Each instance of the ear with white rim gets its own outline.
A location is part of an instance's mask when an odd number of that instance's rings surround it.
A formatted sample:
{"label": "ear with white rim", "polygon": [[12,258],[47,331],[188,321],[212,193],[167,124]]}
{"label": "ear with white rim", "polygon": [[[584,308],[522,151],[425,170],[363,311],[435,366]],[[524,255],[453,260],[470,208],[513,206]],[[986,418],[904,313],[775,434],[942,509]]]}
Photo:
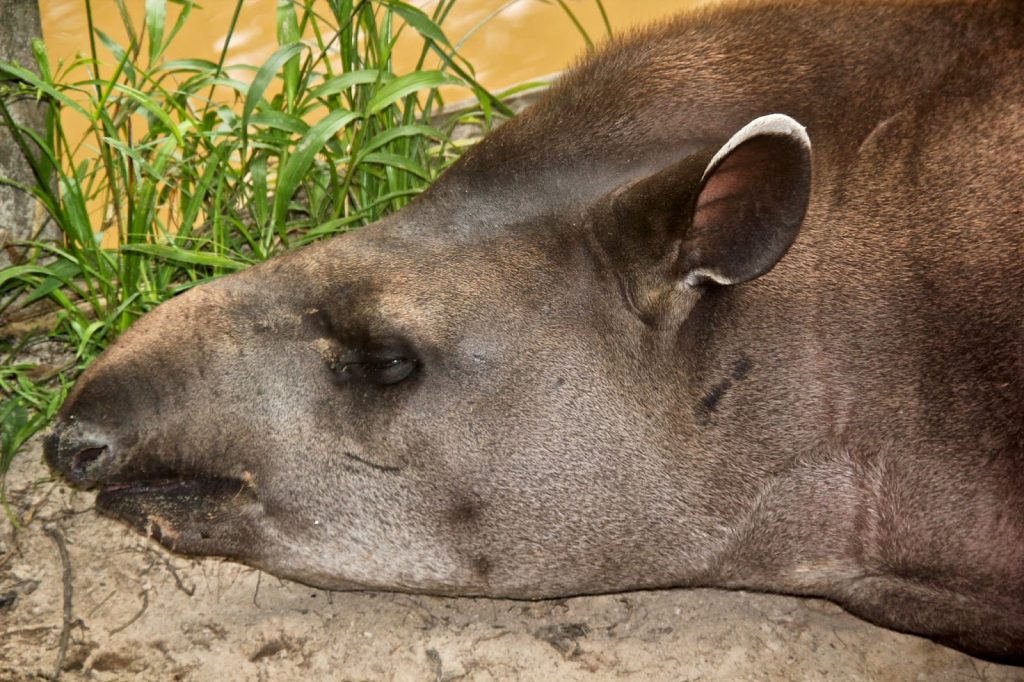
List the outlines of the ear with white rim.
{"label": "ear with white rim", "polygon": [[680,272],[684,285],[692,287],[711,282],[724,285],[747,281],[768,273],[785,254],[796,238],[808,204],[811,182],[811,144],[804,127],[785,114],[772,114],[755,119],[734,134],[714,155],[701,176],[689,226],[684,235],[680,251]]}
{"label": "ear with white rim", "polygon": [[768,273],[785,254],[797,236],[807,208],[811,184],[811,146],[804,127],[788,116],[773,114],[750,121],[718,148],[710,148],[682,157],[672,165],[616,189],[595,202],[589,209],[590,228],[601,249],[603,262],[614,271],[631,308],[649,322],[670,311],[679,289],[742,283]]}

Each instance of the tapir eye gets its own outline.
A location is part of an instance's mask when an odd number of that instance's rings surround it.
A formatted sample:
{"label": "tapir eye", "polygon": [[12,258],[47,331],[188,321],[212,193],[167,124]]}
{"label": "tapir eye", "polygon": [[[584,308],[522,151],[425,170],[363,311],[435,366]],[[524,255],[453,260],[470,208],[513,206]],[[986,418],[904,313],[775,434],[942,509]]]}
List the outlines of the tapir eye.
{"label": "tapir eye", "polygon": [[389,385],[396,384],[410,377],[418,366],[416,360],[405,355],[392,355],[394,356],[375,357],[340,363],[335,367],[335,373],[339,381],[364,381],[379,385]]}
{"label": "tapir eye", "polygon": [[411,376],[416,367],[416,361],[404,356],[398,356],[369,362],[364,364],[368,378],[376,383],[388,385],[400,382]]}

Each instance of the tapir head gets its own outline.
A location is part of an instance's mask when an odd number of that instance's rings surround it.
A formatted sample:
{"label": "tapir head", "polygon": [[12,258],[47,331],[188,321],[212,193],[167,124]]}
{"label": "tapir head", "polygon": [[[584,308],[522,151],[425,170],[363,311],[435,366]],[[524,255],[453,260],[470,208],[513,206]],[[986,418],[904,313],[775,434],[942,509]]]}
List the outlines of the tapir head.
{"label": "tapir head", "polygon": [[[509,215],[501,225],[477,223],[437,202],[459,196],[458,191],[432,192],[388,220],[191,290],[147,314],[82,375],[45,446],[48,463],[75,485],[99,488],[97,507],[183,554],[227,556],[314,585],[514,596],[541,596],[670,584],[700,571],[722,489],[710,494],[700,477],[714,457],[700,438],[701,420],[686,408],[706,389],[694,379],[717,319],[704,304],[772,270],[796,238],[810,192],[810,151],[802,126],[783,115],[764,116],[710,147],[688,152],[661,170],[537,214]],[[486,203],[489,197],[470,195],[463,201]]]}

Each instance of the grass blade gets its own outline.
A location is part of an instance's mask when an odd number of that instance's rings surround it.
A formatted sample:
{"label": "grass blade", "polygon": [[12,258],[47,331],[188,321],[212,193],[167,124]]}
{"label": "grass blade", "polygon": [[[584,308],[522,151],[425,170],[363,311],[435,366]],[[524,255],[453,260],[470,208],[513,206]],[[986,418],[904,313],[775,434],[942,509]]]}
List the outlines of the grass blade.
{"label": "grass blade", "polygon": [[459,80],[441,71],[433,70],[416,72],[399,77],[379,89],[367,106],[366,111],[367,115],[372,115],[377,113],[406,96],[420,90],[440,87],[446,85],[462,85]]}
{"label": "grass blade", "polygon": [[163,40],[166,21],[166,0],[146,0],[145,9],[146,26],[149,37],[149,64],[154,64],[159,60],[165,46]]}
{"label": "grass blade", "polygon": [[248,89],[248,93],[243,108],[241,120],[241,132],[245,136],[249,119],[272,81],[287,61],[301,53],[306,47],[302,44],[297,42],[284,45],[277,49],[260,68]]}
{"label": "grass blade", "polygon": [[280,174],[274,205],[274,221],[279,230],[283,229],[285,214],[289,203],[302,178],[312,164],[315,156],[334,135],[347,124],[360,117],[356,113],[345,110],[335,110],[312,127],[300,141],[295,150],[288,160]]}
{"label": "grass blade", "polygon": [[121,251],[149,256],[179,263],[217,267],[230,271],[236,271],[244,268],[251,264],[250,262],[240,261],[210,253],[190,250],[169,245],[151,244],[132,244],[122,246]]}

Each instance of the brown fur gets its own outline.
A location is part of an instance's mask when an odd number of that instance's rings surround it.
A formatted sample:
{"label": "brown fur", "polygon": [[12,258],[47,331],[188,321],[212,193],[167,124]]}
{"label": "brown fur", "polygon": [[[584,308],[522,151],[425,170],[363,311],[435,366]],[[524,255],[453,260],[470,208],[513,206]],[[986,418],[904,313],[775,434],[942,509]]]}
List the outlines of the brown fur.
{"label": "brown fur", "polygon": [[[569,73],[547,98],[474,148],[413,206],[374,227],[288,255],[188,293],[160,307],[124,335],[80,380],[47,447],[48,460],[74,481],[105,485],[98,506],[142,529],[159,515],[162,542],[185,553],[226,555],[312,584],[527,598],[675,585],[714,585],[824,596],[873,621],[1001,660],[1024,660],[1024,64],[1024,12],[1019,1],[993,3],[761,5],[703,11],[619,40]],[[683,277],[710,248],[688,220],[710,155],[750,120],[777,111],[804,123],[813,143],[813,177],[805,218],[792,248],[780,236],[769,274],[731,287]],[[803,158],[794,152],[778,172],[798,179]],[[152,486],[157,478],[189,481],[184,489]],[[778,197],[803,209],[799,193]]]}

